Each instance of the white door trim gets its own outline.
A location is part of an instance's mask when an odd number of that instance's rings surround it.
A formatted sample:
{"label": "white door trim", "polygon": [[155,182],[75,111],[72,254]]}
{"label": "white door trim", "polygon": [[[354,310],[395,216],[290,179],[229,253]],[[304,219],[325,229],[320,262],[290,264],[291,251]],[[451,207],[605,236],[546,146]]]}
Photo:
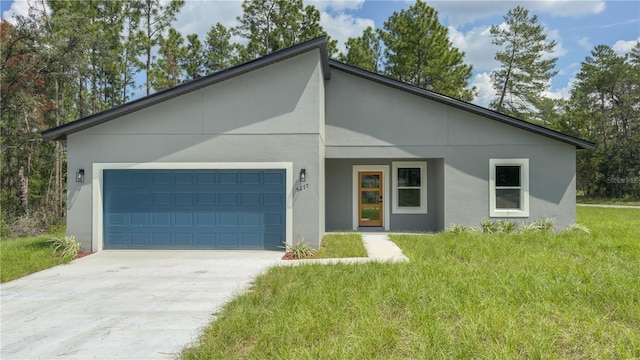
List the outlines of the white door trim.
{"label": "white door trim", "polygon": [[175,163],[149,162],[151,163],[93,163],[92,180],[92,250],[99,251],[103,250],[103,170],[120,169],[150,169],[169,170],[194,169],[285,169],[286,187],[286,243],[292,246],[293,230],[293,162],[240,162],[234,163],[205,162],[191,163],[192,162]]}
{"label": "white door trim", "polygon": [[385,231],[389,231],[390,227],[390,205],[389,188],[390,184],[389,179],[389,165],[353,165],[352,176],[352,230],[358,230],[358,216],[359,218],[358,209],[358,172],[365,171],[379,171],[383,173],[383,226]]}

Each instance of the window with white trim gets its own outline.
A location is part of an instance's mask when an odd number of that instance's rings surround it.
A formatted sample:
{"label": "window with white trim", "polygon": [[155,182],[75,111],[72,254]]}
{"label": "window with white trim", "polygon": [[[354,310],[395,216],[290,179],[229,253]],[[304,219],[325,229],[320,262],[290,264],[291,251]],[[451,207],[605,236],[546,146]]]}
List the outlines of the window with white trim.
{"label": "window with white trim", "polygon": [[489,183],[490,199],[490,217],[529,217],[529,159],[490,159],[490,179]]}
{"label": "window with white trim", "polygon": [[392,162],[392,187],[393,191],[392,208],[393,213],[402,214],[427,214],[427,162]]}

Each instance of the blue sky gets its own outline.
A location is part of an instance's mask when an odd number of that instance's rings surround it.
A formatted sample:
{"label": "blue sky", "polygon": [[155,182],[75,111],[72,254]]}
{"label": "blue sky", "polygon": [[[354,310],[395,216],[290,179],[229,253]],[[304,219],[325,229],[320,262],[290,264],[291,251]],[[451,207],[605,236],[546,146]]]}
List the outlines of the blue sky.
{"label": "blue sky", "polygon": [[[560,73],[552,80],[552,87],[547,95],[553,97],[567,97],[576,73],[580,70],[580,63],[588,56],[595,45],[604,44],[611,46],[620,54],[627,52],[640,38],[640,1],[625,0],[611,1],[596,0],[568,1],[555,0],[539,1],[426,1],[439,12],[440,20],[449,30],[449,35],[454,45],[466,53],[465,61],[475,67],[472,82],[479,90],[479,95],[474,102],[485,107],[495,95],[490,83],[489,73],[498,65],[493,58],[497,49],[491,42],[488,30],[491,25],[500,25],[503,21],[503,16],[510,9],[520,5],[539,17],[539,22],[545,26],[549,38],[558,42],[554,56],[559,58],[556,69]],[[314,4],[321,12],[321,23],[330,35],[339,41],[339,46],[342,50],[347,38],[360,35],[367,26],[381,27],[392,12],[410,7],[413,1],[343,0],[312,1],[305,0],[305,4]],[[218,21],[229,27],[235,25],[235,18],[241,14],[241,0],[187,0],[174,26],[184,34],[197,33],[202,39],[210,27]],[[1,0],[2,17],[9,19],[12,13],[24,14],[28,8],[28,0]]]}

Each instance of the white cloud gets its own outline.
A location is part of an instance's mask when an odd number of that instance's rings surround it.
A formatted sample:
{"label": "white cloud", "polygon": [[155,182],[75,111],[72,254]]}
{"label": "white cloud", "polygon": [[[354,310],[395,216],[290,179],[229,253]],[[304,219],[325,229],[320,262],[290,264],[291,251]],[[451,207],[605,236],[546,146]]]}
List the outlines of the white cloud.
{"label": "white cloud", "polygon": [[543,96],[553,99],[563,99],[567,100],[570,98],[570,94],[571,90],[573,87],[575,82],[575,78],[571,78],[565,86],[561,88],[547,90],[543,92]]}
{"label": "white cloud", "polygon": [[[4,11],[1,18],[12,24],[15,24],[15,16],[29,16],[30,12],[34,10],[37,11],[42,11],[42,4],[39,3],[33,0],[14,0],[9,10]],[[49,6],[44,2],[44,6],[48,14],[50,11]]]}
{"label": "white cloud", "polygon": [[[242,15],[242,1],[217,1],[187,0],[180,12],[174,27],[184,35],[195,33],[203,40],[210,28],[218,22],[229,28],[237,25],[236,18]],[[320,25],[330,34],[332,38],[338,40],[338,47],[340,51],[345,51],[344,42],[350,37],[360,36],[365,28],[369,26],[374,27],[374,20],[355,17],[344,12],[359,9],[365,0],[331,0],[329,1],[305,1],[305,5],[314,5],[321,11]],[[234,36],[231,41],[242,42],[246,40]]]}
{"label": "white cloud", "polygon": [[593,44],[590,42],[588,37],[586,36],[577,40],[578,45],[585,49],[591,51],[589,50],[593,49]]}
{"label": "white cloud", "polygon": [[212,26],[219,22],[228,28],[237,24],[236,17],[242,14],[242,1],[217,1],[187,0],[178,15],[176,21],[173,25],[185,38],[189,34],[197,34],[202,41]]}
{"label": "white cloud", "polygon": [[496,97],[496,92],[491,81],[490,73],[484,72],[475,75],[471,84],[477,88],[478,94],[472,102],[477,105],[484,107],[488,107],[490,103]]}
{"label": "white cloud", "polygon": [[446,19],[449,25],[458,26],[474,22],[478,20],[497,15],[504,15],[511,9],[519,5],[524,7],[534,14],[548,14],[555,17],[580,17],[588,15],[601,13],[605,8],[605,0],[583,0],[579,1],[563,0],[531,1],[522,0],[518,1],[445,1],[441,0],[428,3],[438,11],[441,19]]}
{"label": "white cloud", "polygon": [[640,37],[639,37],[635,40],[627,40],[629,41],[621,40],[617,41],[612,47],[613,50],[620,55],[628,53],[636,44],[636,43],[640,41]]}
{"label": "white cloud", "polygon": [[465,52],[465,62],[469,64],[473,64],[475,71],[481,71],[492,70],[500,64],[493,58],[499,48],[491,43],[490,28],[489,26],[473,28],[465,33],[458,30],[452,26],[448,26],[449,38],[455,47]]}
{"label": "white cloud", "polygon": [[547,59],[555,57],[561,57],[567,54],[567,49],[563,47],[562,40],[559,29],[548,30],[546,26],[545,26],[547,37],[547,41],[551,41],[556,40],[556,45],[553,52],[542,56],[543,59]]}
{"label": "white cloud", "polygon": [[312,5],[316,7],[320,11],[325,11],[332,10],[336,12],[340,12],[346,10],[357,10],[361,8],[365,1],[366,0],[306,0],[304,5]]}
{"label": "white cloud", "polygon": [[374,27],[374,21],[371,19],[354,17],[344,13],[340,13],[335,16],[323,11],[321,14],[320,24],[324,29],[333,39],[338,40],[338,47],[339,51],[344,53],[346,50],[344,44],[348,38],[360,36],[365,29],[370,26]]}
{"label": "white cloud", "polygon": [[546,13],[556,17],[578,17],[600,13],[606,9],[605,1],[601,0],[596,0],[590,1],[586,0],[572,1],[555,0],[553,1],[528,1],[524,2],[525,5],[530,6],[529,9],[535,11]]}

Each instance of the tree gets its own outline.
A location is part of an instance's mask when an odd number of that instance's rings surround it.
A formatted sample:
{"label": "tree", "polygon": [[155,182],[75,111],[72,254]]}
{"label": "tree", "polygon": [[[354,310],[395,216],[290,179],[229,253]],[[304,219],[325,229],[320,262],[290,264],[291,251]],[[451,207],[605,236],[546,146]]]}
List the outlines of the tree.
{"label": "tree", "polygon": [[384,52],[385,58],[384,71],[386,75],[422,88],[467,101],[471,101],[475,94],[475,88],[468,88],[468,83],[472,75],[472,66],[464,64],[464,53],[454,47],[448,37],[448,31],[439,21],[437,12],[420,0],[408,9],[393,13],[378,32],[385,48]]}
{"label": "tree", "polygon": [[170,28],[166,37],[160,36],[159,41],[158,60],[153,64],[149,75],[151,85],[155,91],[162,91],[176,86],[182,83],[184,80],[183,70],[181,64],[185,63],[186,55],[186,48],[183,46],[184,40],[181,34],[175,28]]}
{"label": "tree", "polygon": [[346,55],[340,54],[339,60],[348,64],[373,72],[378,72],[381,59],[381,53],[380,40],[376,32],[371,27],[367,27],[360,37],[353,38],[349,38],[345,44],[347,51]]}
{"label": "tree", "polygon": [[593,151],[578,154],[578,183],[588,196],[621,197],[628,195],[640,197],[640,188],[636,182],[640,173],[640,97],[638,93],[640,69],[636,60],[636,53],[640,48],[638,44],[629,54],[622,56],[616,54],[611,47],[599,44],[583,62],[571,92],[569,115],[571,123],[580,131],[579,135],[596,142],[598,147]]}
{"label": "tree", "polygon": [[[243,14],[237,18],[239,25],[232,30],[236,34],[249,40],[246,49],[247,60],[251,60],[294,45],[326,34],[320,23],[320,13],[313,5],[304,6],[302,0],[244,0],[242,6]],[[329,53],[333,54],[337,51],[336,42],[329,39],[328,43]]]}
{"label": "tree", "polygon": [[238,64],[242,62],[242,59],[248,56],[243,55],[244,47],[238,44],[230,44],[231,33],[224,25],[218,23],[211,27],[207,35],[204,45],[204,68],[206,74],[211,74]]}
{"label": "tree", "polygon": [[159,40],[164,30],[171,26],[184,3],[184,0],[170,0],[165,6],[161,0],[134,0],[142,3],[141,7],[142,29],[139,33],[138,36],[145,51],[145,60],[144,69],[146,73],[146,81],[145,86],[147,95],[150,95],[151,83],[152,49],[159,44]]}
{"label": "tree", "polygon": [[187,45],[183,52],[185,55],[180,65],[185,71],[187,76],[187,80],[195,80],[203,76],[205,62],[202,44],[198,38],[197,34],[191,34],[187,36]]}
{"label": "tree", "polygon": [[497,96],[490,106],[500,112],[527,120],[535,120],[542,121],[539,113],[543,92],[549,89],[551,79],[557,72],[552,70],[555,66],[557,58],[544,59],[546,55],[552,53],[556,45],[556,41],[548,41],[543,26],[538,24],[538,19],[537,15],[529,16],[529,10],[519,6],[508,11],[504,18],[506,26],[492,26],[490,30],[492,38],[492,43],[501,47],[494,57],[501,63],[500,68],[491,74],[494,89],[497,91]]}

